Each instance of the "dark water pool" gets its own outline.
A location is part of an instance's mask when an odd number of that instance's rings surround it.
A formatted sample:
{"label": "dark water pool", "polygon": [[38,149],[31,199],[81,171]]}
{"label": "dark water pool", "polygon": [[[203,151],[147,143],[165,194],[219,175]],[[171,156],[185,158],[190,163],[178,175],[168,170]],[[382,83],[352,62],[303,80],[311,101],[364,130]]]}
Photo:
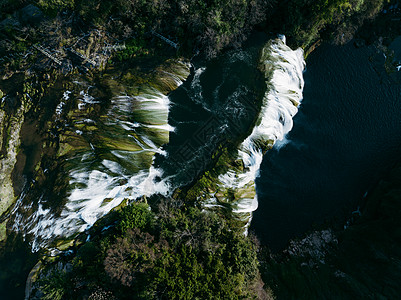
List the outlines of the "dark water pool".
{"label": "dark water pool", "polygon": [[252,228],[264,243],[277,250],[285,246],[289,239],[302,234],[314,224],[320,224],[335,217],[344,218],[363,203],[363,198],[368,189],[400,158],[401,142],[401,71],[397,72],[395,66],[400,52],[399,43],[392,43],[396,56],[394,61],[386,63],[391,75],[385,72],[385,55],[371,46],[356,49],[351,43],[343,47],[324,45],[311,54],[307,61],[307,69],[304,75],[305,80],[304,97],[300,110],[294,119],[294,127],[287,137],[287,143],[279,143],[265,155],[259,177],[256,182],[260,206],[253,216]]}

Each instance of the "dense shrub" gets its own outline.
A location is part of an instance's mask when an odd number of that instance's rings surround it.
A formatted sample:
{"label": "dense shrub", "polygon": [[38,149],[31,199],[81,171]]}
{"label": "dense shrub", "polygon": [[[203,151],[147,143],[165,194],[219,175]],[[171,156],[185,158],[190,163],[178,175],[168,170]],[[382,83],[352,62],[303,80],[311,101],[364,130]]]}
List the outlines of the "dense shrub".
{"label": "dense shrub", "polygon": [[118,227],[124,233],[130,229],[134,229],[136,228],[149,230],[153,223],[154,217],[150,210],[150,208],[147,204],[141,203],[136,204],[128,206],[123,208],[119,213],[119,219],[120,219]]}
{"label": "dense shrub", "polygon": [[73,9],[75,6],[75,1],[73,0],[39,0],[38,2],[38,6],[45,10],[57,10],[68,9]]}
{"label": "dense shrub", "polygon": [[49,275],[39,281],[43,295],[40,299],[49,300],[59,300],[64,299],[68,291],[71,286],[71,282],[68,274],[63,270],[56,271],[52,270]]}
{"label": "dense shrub", "polygon": [[21,8],[25,5],[29,4],[29,0],[0,0],[0,20],[5,17],[6,17],[7,14],[11,15],[12,14],[16,11]]}
{"label": "dense shrub", "polygon": [[124,236],[118,238],[107,251],[107,255],[104,261],[105,271],[111,278],[117,280],[121,285],[132,287],[134,284],[141,285],[145,282],[146,284],[146,275],[153,268],[156,261],[161,256],[162,250],[168,249],[168,245],[166,241],[155,242],[155,237],[146,232],[141,232],[138,228],[132,229],[134,230],[129,229]]}
{"label": "dense shrub", "polygon": [[98,26],[103,26],[125,38],[140,38],[153,30],[159,32],[169,38],[179,42],[184,51],[198,49],[202,50],[207,56],[212,57],[228,46],[239,46],[244,40],[254,25],[263,21],[266,17],[267,12],[271,7],[272,0],[231,0],[211,1],[189,0],[121,0],[115,1],[85,0],[76,0],[75,9],[83,19]]}
{"label": "dense shrub", "polygon": [[314,1],[304,0],[294,0],[290,1],[285,1],[277,3],[277,13],[275,18],[281,21],[279,24],[267,24],[269,28],[280,30],[291,37],[293,46],[302,46],[305,48],[311,45],[311,43],[319,39],[322,34],[329,39],[329,35],[338,43],[343,43],[349,41],[355,32],[362,24],[365,19],[372,18],[379,12],[386,0],[318,0]]}
{"label": "dense shrub", "polygon": [[228,299],[251,298],[256,292],[251,288],[258,277],[258,266],[255,244],[240,232],[232,229],[228,221],[212,213],[203,212],[199,209],[185,206],[177,201],[174,205],[165,203],[159,205],[157,213],[149,211],[146,204],[134,204],[123,209],[120,215],[126,222],[115,236],[111,234],[103,236],[99,240],[82,245],[72,260],[73,270],[66,274],[60,273],[51,280],[43,281],[42,290],[45,294],[62,299],[79,298],[84,295],[94,294],[100,288],[118,299]]}

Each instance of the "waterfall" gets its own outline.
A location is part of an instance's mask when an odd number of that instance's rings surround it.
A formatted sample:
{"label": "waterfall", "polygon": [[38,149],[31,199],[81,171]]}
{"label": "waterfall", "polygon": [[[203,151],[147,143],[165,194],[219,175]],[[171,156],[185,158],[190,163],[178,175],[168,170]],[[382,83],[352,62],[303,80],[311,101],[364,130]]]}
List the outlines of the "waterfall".
{"label": "waterfall", "polygon": [[[258,174],[264,153],[277,141],[282,141],[287,133],[292,129],[293,123],[292,118],[296,114],[301,101],[304,83],[303,78],[303,72],[305,65],[302,49],[293,50],[286,45],[284,35],[271,41],[263,48],[260,63],[266,77],[267,91],[264,96],[261,109],[252,132],[239,146],[237,160],[243,166],[239,168],[231,168],[225,173],[218,176],[217,189],[210,194],[205,206],[210,207],[219,206],[228,202],[236,213],[245,213],[249,219],[249,213],[257,209],[258,205],[254,182]],[[226,198],[228,191],[234,196],[234,200]]]}
{"label": "waterfall", "polygon": [[[64,91],[54,112],[54,119],[63,124],[58,137],[60,141],[57,155],[62,171],[56,174],[58,182],[64,182],[65,193],[57,191],[62,199],[53,208],[49,193],[44,192],[39,196],[28,189],[21,194],[13,210],[14,220],[14,229],[30,236],[33,250],[51,245],[52,241],[62,238],[70,238],[92,226],[98,219],[123,202],[158,193],[169,195],[180,185],[179,180],[173,180],[180,171],[181,178],[193,176],[186,169],[190,162],[184,161],[176,166],[177,158],[162,147],[169,142],[171,132],[175,130],[169,123],[170,100],[166,93],[178,87],[189,74],[189,63],[173,62],[170,67],[157,69],[151,80],[134,80],[134,75],[126,74],[122,82],[112,76],[103,80],[111,87],[112,96],[108,98],[109,103],[102,111],[102,99],[94,86],[80,78],[74,81],[74,87]],[[194,133],[193,142],[188,147],[193,150],[190,159],[196,158],[195,163],[201,163],[208,156],[207,152],[228,134],[234,137],[247,127],[240,122],[251,122],[249,106],[258,114],[256,123],[250,134],[240,143],[235,159],[224,157],[224,171],[210,172],[214,177],[206,191],[201,191],[203,202],[206,207],[227,206],[249,222],[251,212],[257,209],[257,198],[255,190],[255,181],[265,152],[277,141],[283,140],[292,127],[292,119],[302,98],[303,82],[302,73],[305,65],[302,49],[292,51],[285,43],[285,37],[269,41],[262,50],[259,66],[264,73],[267,91],[263,98],[261,109],[257,112],[255,101],[250,99],[253,79],[246,76],[246,72],[237,73],[233,82],[231,68],[249,72],[255,69],[250,55],[243,51],[237,51],[231,57],[227,54],[223,73],[212,73],[204,67],[195,69],[191,85],[180,92],[199,109],[212,116],[213,122],[201,119],[199,126],[212,136]],[[203,96],[202,78],[206,73],[223,82],[211,80],[213,92],[206,88]],[[168,172],[154,162],[155,154],[169,162],[173,162]],[[182,121],[176,120],[177,125],[187,121],[185,115]],[[256,64],[259,51],[254,51]],[[259,77],[259,86],[263,86],[263,79]],[[173,148],[179,155],[186,148],[180,148],[181,152]],[[38,199],[31,200],[33,194]],[[195,164],[195,170],[201,169]]]}
{"label": "waterfall", "polygon": [[92,226],[96,221],[125,200],[129,201],[156,193],[166,194],[171,188],[166,180],[155,182],[155,178],[161,176],[162,171],[152,166],[155,153],[164,154],[161,147],[169,141],[169,133],[175,129],[168,124],[168,118],[170,103],[167,93],[181,85],[189,73],[190,64],[176,61],[168,70],[157,70],[157,76],[150,81],[137,85],[136,81],[132,84],[130,74],[124,82],[108,79],[109,85],[113,86],[112,96],[106,110],[96,117],[91,112],[99,110],[101,100],[92,93],[93,87],[85,81],[76,80],[74,91],[65,91],[55,111],[55,118],[60,120],[65,108],[72,102],[73,108],[65,112],[68,117],[60,135],[60,146],[58,150],[58,156],[65,173],[56,175],[67,178],[66,189],[66,198],[60,208],[52,209],[48,198],[44,193],[33,207],[29,192],[23,193],[14,209],[14,229],[30,236],[33,250],[48,246],[57,238],[70,238]]}

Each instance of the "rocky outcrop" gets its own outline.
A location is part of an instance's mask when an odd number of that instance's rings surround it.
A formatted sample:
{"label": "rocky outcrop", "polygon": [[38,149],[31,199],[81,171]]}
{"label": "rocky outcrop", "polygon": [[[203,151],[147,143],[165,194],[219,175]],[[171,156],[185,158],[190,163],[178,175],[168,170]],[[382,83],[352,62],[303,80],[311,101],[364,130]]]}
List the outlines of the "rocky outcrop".
{"label": "rocky outcrop", "polygon": [[25,95],[18,97],[18,99],[21,103],[14,113],[8,113],[5,108],[5,103],[10,100],[6,96],[1,99],[2,103],[0,107],[0,147],[1,151],[0,162],[0,216],[6,212],[16,200],[12,179],[12,173],[17,160],[20,144],[20,139],[21,129],[25,119],[25,115],[31,106],[30,99]]}
{"label": "rocky outcrop", "polygon": [[29,4],[20,10],[18,13],[20,21],[23,24],[27,24],[34,25],[39,23],[44,19],[44,15],[42,11],[37,7],[31,4]]}
{"label": "rocky outcrop", "polygon": [[0,30],[4,29],[8,29],[17,28],[23,25],[38,25],[44,19],[44,15],[42,11],[37,7],[31,4],[30,4],[17,11],[11,16],[8,17],[0,22]]}

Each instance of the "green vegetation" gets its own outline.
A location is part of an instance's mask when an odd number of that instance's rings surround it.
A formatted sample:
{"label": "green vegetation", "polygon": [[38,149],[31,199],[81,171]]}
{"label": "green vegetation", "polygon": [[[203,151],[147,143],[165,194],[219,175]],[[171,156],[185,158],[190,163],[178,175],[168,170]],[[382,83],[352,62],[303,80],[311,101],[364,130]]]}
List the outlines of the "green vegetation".
{"label": "green vegetation", "polygon": [[142,40],[145,35],[154,30],[180,43],[183,52],[192,53],[197,50],[201,51],[208,57],[214,57],[222,50],[229,46],[238,47],[245,40],[249,32],[257,25],[262,25],[266,30],[284,33],[292,38],[293,43],[299,46],[308,47],[321,37],[334,39],[338,43],[349,41],[365,20],[373,18],[388,0],[320,0],[316,1],[302,0],[283,1],[263,0],[234,0],[212,1],[186,0],[132,0],[128,1],[70,0],[59,0],[45,1],[39,0],[38,5],[46,11],[66,8],[74,10],[82,17],[84,21],[104,28],[123,38],[133,38]]}
{"label": "green vegetation", "polygon": [[312,43],[321,38],[334,40],[337,43],[344,43],[349,41],[366,19],[370,19],[376,16],[387,0],[319,0],[315,1],[301,0],[295,0],[293,1],[283,1],[279,3],[277,9],[278,13],[274,16],[281,22],[277,25],[274,23],[267,24],[268,28],[283,32],[290,37],[290,43],[298,47],[300,46],[304,48],[310,47]]}
{"label": "green vegetation", "polygon": [[55,16],[59,12],[66,9],[73,9],[75,5],[74,0],[37,0],[37,4],[43,11],[52,16]]}
{"label": "green vegetation", "polygon": [[123,209],[119,212],[119,219],[120,221],[118,226],[121,232],[126,233],[130,229],[137,228],[141,230],[150,230],[152,227],[154,219],[149,207],[149,206],[143,203],[139,203],[139,204],[128,206]]}
{"label": "green vegetation", "polygon": [[41,281],[41,287],[43,294],[42,299],[47,300],[61,300],[66,293],[66,291],[72,286],[66,286],[69,282],[67,273],[63,270],[59,271],[54,271]]}
{"label": "green vegetation", "polygon": [[148,54],[149,54],[149,50],[146,47],[146,41],[142,39],[130,39],[126,41],[125,45],[125,49],[118,51],[115,55],[115,59],[121,62],[130,59],[134,58],[138,56],[144,56]]}
{"label": "green vegetation", "polygon": [[107,28],[111,28],[121,36],[127,38],[132,37],[139,38],[153,30],[180,43],[184,51],[202,50],[207,56],[212,57],[229,45],[240,45],[254,25],[263,21],[266,15],[267,10],[271,7],[270,0],[227,0],[219,1],[177,0],[165,1],[161,0],[141,1],[110,1],[88,0],[82,1],[76,0],[75,10],[88,22]]}
{"label": "green vegetation", "polygon": [[[146,56],[176,55],[177,51],[152,34],[152,30],[179,44],[178,54],[189,57],[196,53],[200,53],[208,58],[212,58],[227,48],[241,46],[251,31],[257,28],[269,33],[285,33],[290,45],[313,49],[315,43],[321,39],[330,40],[340,44],[349,41],[365,20],[374,18],[388,0],[320,0],[316,1],[302,0],[279,1],[269,0],[231,0],[211,1],[189,0],[46,0],[0,0],[0,23],[0,43],[0,62],[4,67],[4,72],[11,75],[14,71],[26,69],[42,56],[36,57],[36,50],[26,58],[25,53],[32,52],[32,44],[45,42],[46,48],[64,58],[69,55],[67,49],[72,45],[80,52],[93,57],[101,55],[103,46],[125,43],[126,49],[113,50],[114,62],[126,61]],[[32,6],[24,12],[27,4],[35,4],[48,18],[36,17],[39,13]],[[87,41],[80,38],[83,33],[90,36]],[[100,69],[105,67],[103,61]]]}
{"label": "green vegetation", "polygon": [[13,13],[17,10],[24,6],[22,5],[27,5],[28,3],[28,1],[24,0],[0,0],[0,17],[1,19],[11,15]]}
{"label": "green vegetation", "polygon": [[47,276],[42,276],[39,282],[41,291],[49,299],[82,299],[98,292],[100,288],[118,299],[235,299],[254,298],[258,292],[257,287],[262,285],[259,281],[258,263],[256,255],[256,244],[239,230],[232,230],[229,222],[215,214],[202,211],[179,202],[163,201],[153,213],[145,203],[135,203],[122,209],[114,215],[117,225],[106,233],[98,232],[91,241],[82,245],[73,257],[63,262],[64,267],[48,267]]}

